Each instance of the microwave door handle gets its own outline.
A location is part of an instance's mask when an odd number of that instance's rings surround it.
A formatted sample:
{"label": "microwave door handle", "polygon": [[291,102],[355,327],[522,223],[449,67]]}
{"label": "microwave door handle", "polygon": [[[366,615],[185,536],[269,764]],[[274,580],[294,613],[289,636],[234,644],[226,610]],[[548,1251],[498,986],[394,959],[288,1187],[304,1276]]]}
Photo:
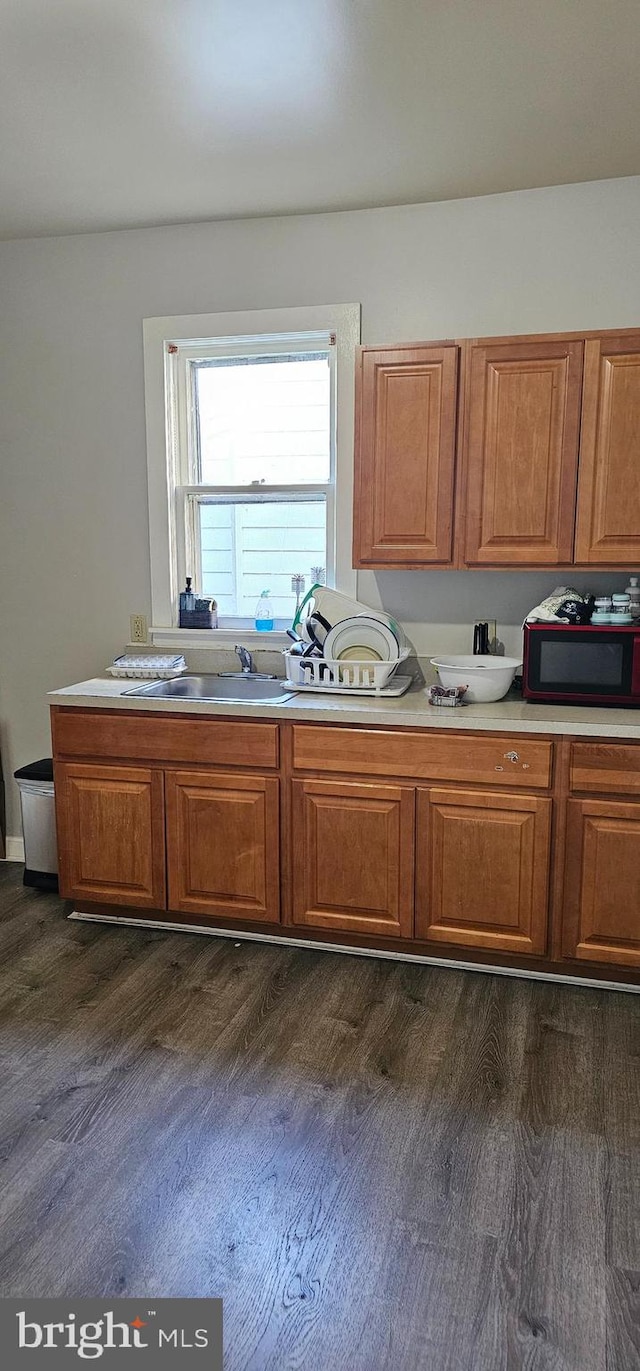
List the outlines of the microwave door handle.
{"label": "microwave door handle", "polygon": [[632,681],[631,686],[632,696],[636,699],[640,699],[640,635],[635,635],[633,641]]}

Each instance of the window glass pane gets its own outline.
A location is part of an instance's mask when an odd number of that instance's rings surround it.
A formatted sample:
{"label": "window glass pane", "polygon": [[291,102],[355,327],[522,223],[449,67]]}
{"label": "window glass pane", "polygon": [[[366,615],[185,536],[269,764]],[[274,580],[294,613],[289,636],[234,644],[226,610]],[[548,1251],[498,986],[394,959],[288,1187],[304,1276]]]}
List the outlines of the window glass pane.
{"label": "window glass pane", "polygon": [[200,481],[209,485],[244,484],[263,480],[268,484],[328,480],[330,476],[330,373],[328,352],[280,356],[224,358],[193,363],[199,439]]}
{"label": "window glass pane", "polygon": [[253,620],[257,602],[262,590],[269,589],[275,618],[292,620],[297,597],[290,587],[293,574],[304,574],[307,590],[313,582],[311,567],[326,566],[326,503],[323,496],[311,501],[288,501],[200,505],[200,527],[203,595],[217,599],[219,614],[245,616]]}

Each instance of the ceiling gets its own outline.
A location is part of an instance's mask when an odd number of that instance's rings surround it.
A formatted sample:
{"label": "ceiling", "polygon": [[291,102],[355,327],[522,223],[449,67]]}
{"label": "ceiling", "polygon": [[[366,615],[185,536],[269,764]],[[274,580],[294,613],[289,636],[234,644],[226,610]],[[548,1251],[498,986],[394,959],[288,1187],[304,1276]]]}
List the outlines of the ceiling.
{"label": "ceiling", "polygon": [[4,238],[420,202],[640,173],[640,0],[361,0],[0,0],[0,235]]}

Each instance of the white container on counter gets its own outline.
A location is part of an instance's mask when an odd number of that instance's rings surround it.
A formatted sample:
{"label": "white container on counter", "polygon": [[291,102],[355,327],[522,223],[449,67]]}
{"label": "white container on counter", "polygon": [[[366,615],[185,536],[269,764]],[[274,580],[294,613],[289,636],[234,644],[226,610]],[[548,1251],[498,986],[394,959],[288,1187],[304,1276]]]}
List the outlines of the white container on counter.
{"label": "white container on counter", "polygon": [[640,617],[640,585],[638,576],[631,576],[628,585],[625,589],[625,593],[629,596],[630,606],[630,611],[634,617]]}
{"label": "white container on counter", "polygon": [[508,693],[517,670],[523,665],[520,658],[502,657],[490,655],[467,655],[443,656],[430,661],[437,669],[440,680],[444,687],[466,685],[467,689],[463,698],[465,703],[481,703],[498,701]]}

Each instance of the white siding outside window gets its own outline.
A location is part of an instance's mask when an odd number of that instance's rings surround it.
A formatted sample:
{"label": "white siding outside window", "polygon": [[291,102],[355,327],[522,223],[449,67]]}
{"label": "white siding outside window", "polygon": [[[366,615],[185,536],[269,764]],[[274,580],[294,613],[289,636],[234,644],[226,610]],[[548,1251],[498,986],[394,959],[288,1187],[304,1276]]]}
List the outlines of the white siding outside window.
{"label": "white siding outside window", "polygon": [[291,589],[292,574],[304,574],[307,589],[313,582],[311,567],[326,566],[326,506],[322,497],[312,502],[307,501],[263,503],[205,504],[200,506],[201,583],[203,595],[216,598],[220,615],[252,618],[260,594],[265,588],[270,591],[275,618],[291,620],[296,599]]}

